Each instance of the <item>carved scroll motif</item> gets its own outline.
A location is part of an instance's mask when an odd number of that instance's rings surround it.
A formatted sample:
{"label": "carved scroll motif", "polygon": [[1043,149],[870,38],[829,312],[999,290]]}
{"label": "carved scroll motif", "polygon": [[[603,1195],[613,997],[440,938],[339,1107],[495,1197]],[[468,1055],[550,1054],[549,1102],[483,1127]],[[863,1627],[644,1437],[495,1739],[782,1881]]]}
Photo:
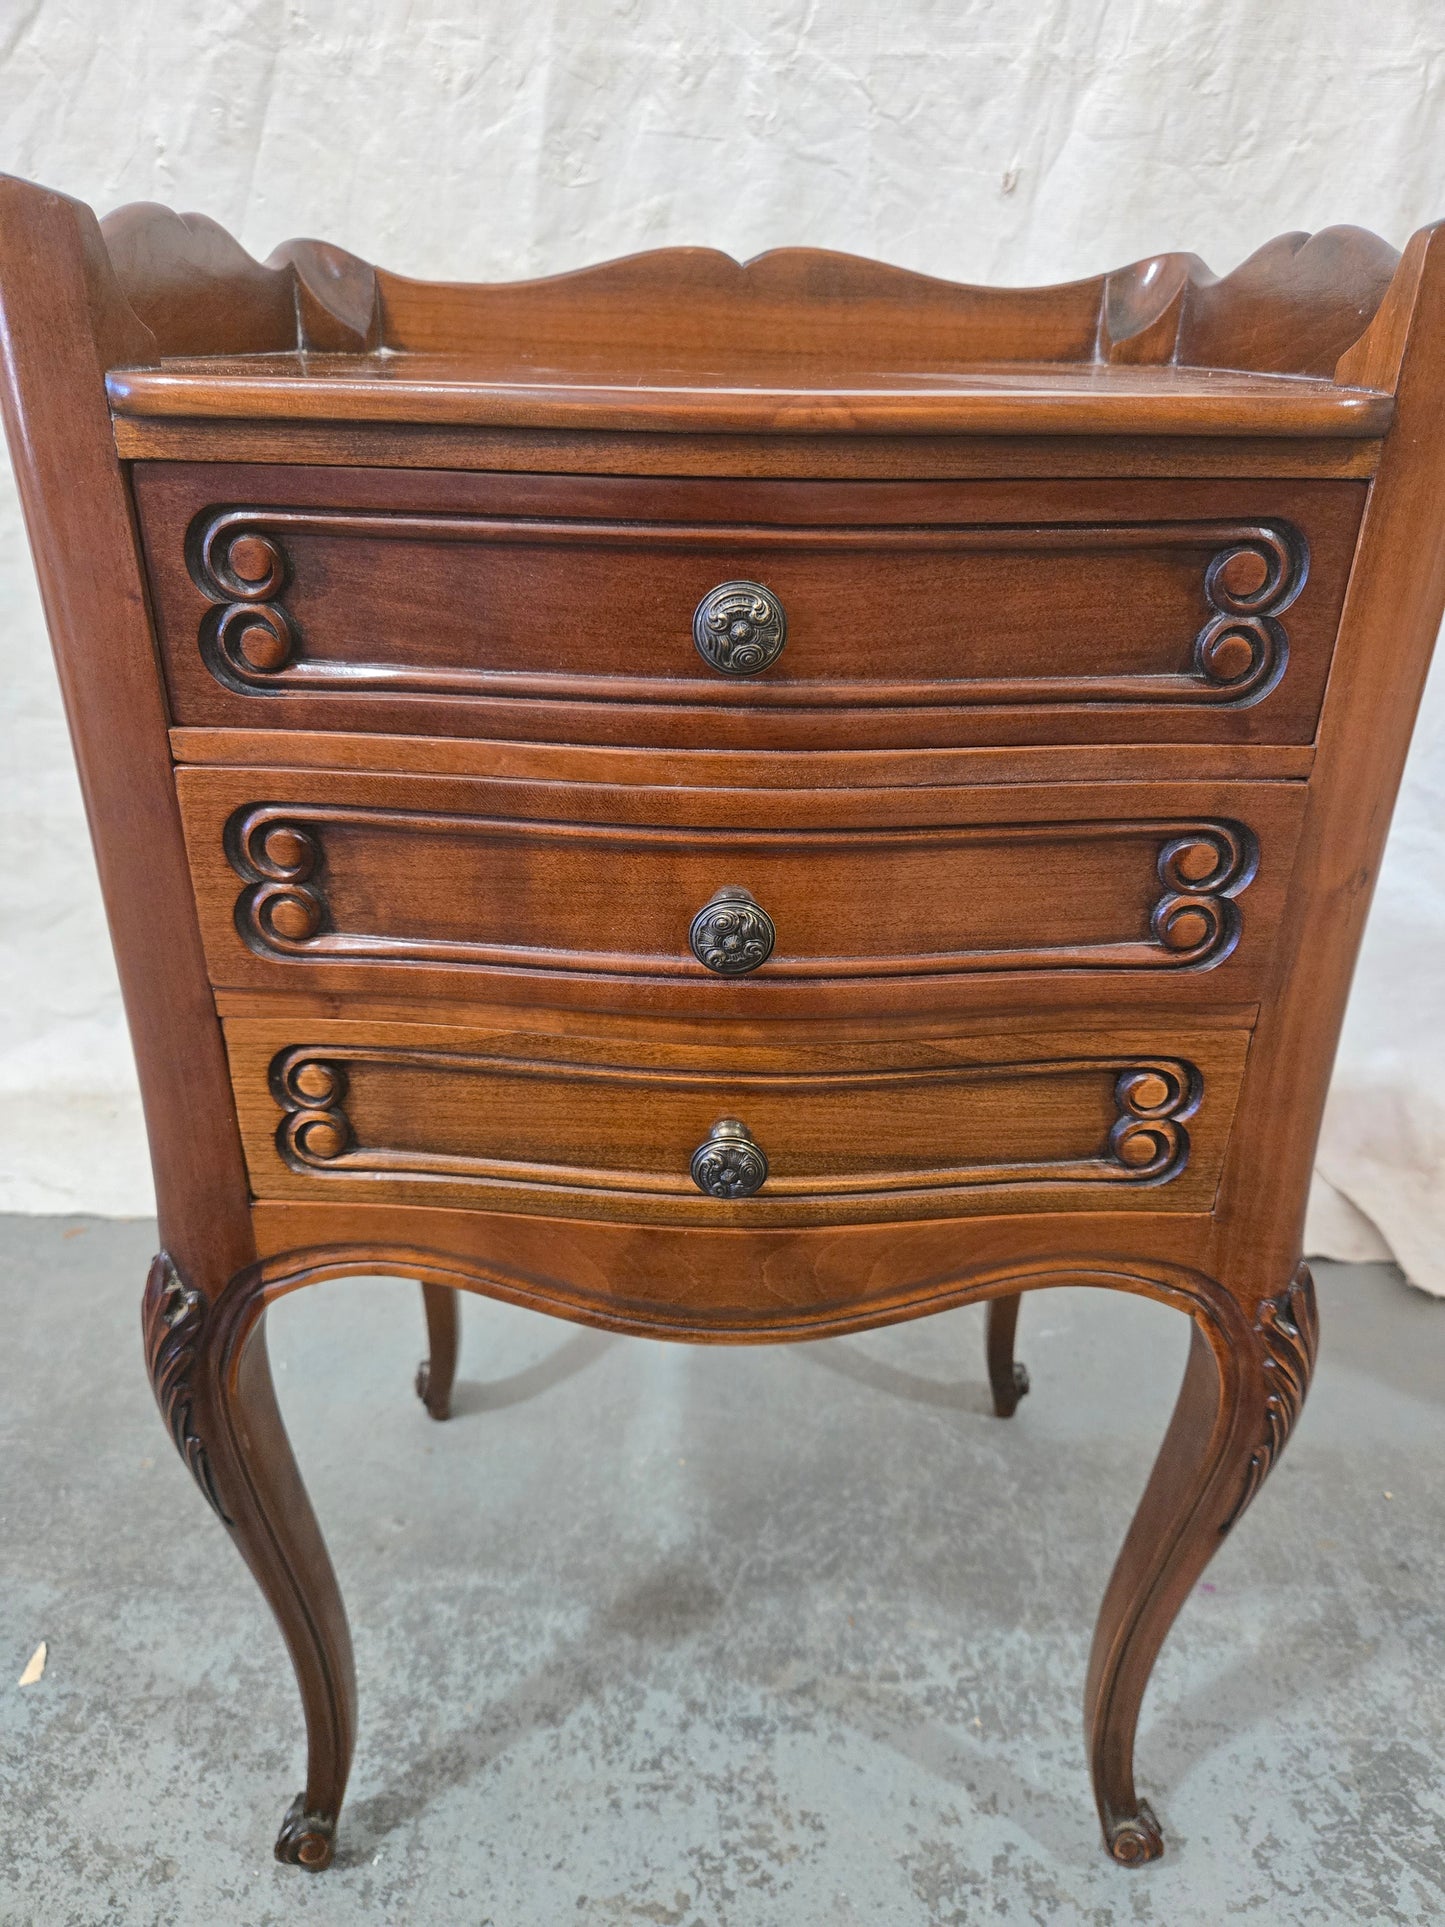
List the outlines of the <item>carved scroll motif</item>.
{"label": "carved scroll motif", "polygon": [[220,515],[202,531],[194,562],[201,585],[221,605],[203,627],[202,651],[214,673],[248,687],[263,687],[293,663],[299,644],[294,625],[279,599],[289,580],[289,564],[277,539],[241,520]]}
{"label": "carved scroll motif", "polygon": [[253,949],[292,954],[303,951],[326,929],[326,906],[320,886],[321,847],[314,828],[263,810],[250,812],[227,826],[226,849],[232,867],[252,884],[237,901],[236,920],[239,934]]}
{"label": "carved scroll motif", "polygon": [[1233,948],[1239,933],[1240,913],[1234,897],[1247,886],[1254,872],[1253,840],[1238,826],[1217,822],[1169,840],[1161,850],[1156,865],[1163,892],[1151,913],[1151,931],[1171,962],[1197,965],[1219,961]]}
{"label": "carved scroll motif", "polygon": [[344,1108],[347,1085],[346,1074],[339,1064],[301,1053],[294,1053],[280,1059],[273,1071],[273,1088],[286,1113],[280,1130],[279,1147],[290,1163],[302,1166],[323,1167],[334,1163],[353,1146],[353,1130]]}
{"label": "carved scroll motif", "polygon": [[153,1260],[143,1299],[143,1325],[147,1362],[158,1405],[178,1451],[210,1505],[224,1524],[232,1524],[218,1496],[207,1451],[196,1427],[193,1382],[198,1343],[207,1318],[207,1302],[201,1293],[185,1285],[165,1251]]}
{"label": "carved scroll motif", "polygon": [[1277,682],[1286,662],[1287,636],[1279,617],[1303,587],[1306,562],[1301,539],[1272,524],[1251,530],[1248,540],[1221,550],[1208,565],[1204,580],[1205,596],[1216,613],[1199,632],[1195,645],[1195,667],[1200,680],[1226,691],[1235,702],[1256,698]]}
{"label": "carved scroll motif", "polygon": [[1197,1073],[1179,1063],[1162,1062],[1125,1070],[1116,1081],[1115,1098],[1120,1113],[1110,1132],[1109,1147],[1113,1159],[1135,1179],[1163,1179],[1179,1171],[1187,1160],[1189,1140],[1181,1119],[1196,1107],[1199,1094]]}
{"label": "carved scroll motif", "polygon": [[[726,554],[735,539],[727,526],[524,520],[473,515],[257,507],[210,509],[193,523],[186,542],[191,575],[213,607],[199,628],[202,655],[217,679],[242,693],[290,692],[576,698],[577,675],[543,668],[500,670],[477,663],[379,661],[305,653],[299,631],[283,600],[293,574],[286,537],[421,542],[452,548],[523,542],[647,551],[679,545]],[[842,529],[825,532],[833,548],[870,547],[889,553],[920,548],[947,554],[1114,554],[1125,571],[1131,554],[1197,552],[1207,618],[1193,639],[1191,666],[1091,674],[1083,634],[1075,674],[969,677],[937,682],[926,700],[960,706],[1030,703],[1240,705],[1255,702],[1276,684],[1286,665],[1289,638],[1280,619],[1305,585],[1309,547],[1300,531],[1282,520],[1205,523]],[[768,667],[783,646],[787,623],[780,603],[762,585],[729,581],[700,603],[694,640],[710,664],[732,678]],[[765,683],[750,689],[749,700],[764,706],[838,699],[846,683],[846,648],[836,677]],[[640,679],[616,669],[632,699],[677,702],[721,700],[719,691],[676,674]],[[889,683],[868,684],[868,703],[919,703],[920,691],[901,668],[896,694]],[[816,548],[823,538],[816,529],[779,529],[768,534],[771,549]]]}
{"label": "carved scroll motif", "polygon": [[1262,1367],[1265,1383],[1265,1434],[1249,1460],[1243,1490],[1223,1529],[1228,1530],[1250,1504],[1286,1445],[1304,1404],[1317,1357],[1319,1329],[1315,1290],[1309,1268],[1301,1263],[1288,1289],[1261,1302],[1254,1327],[1265,1349]]}
{"label": "carved scroll motif", "polygon": [[285,1815],[274,1848],[275,1859],[283,1864],[296,1865],[316,1872],[330,1865],[333,1856],[336,1816],[307,1810],[304,1794],[298,1794]]}
{"label": "carved scroll motif", "polygon": [[1140,1865],[1160,1857],[1163,1851],[1162,1829],[1149,1803],[1140,1799],[1136,1816],[1108,1823],[1105,1830],[1106,1846],[1112,1858],[1122,1866]]}

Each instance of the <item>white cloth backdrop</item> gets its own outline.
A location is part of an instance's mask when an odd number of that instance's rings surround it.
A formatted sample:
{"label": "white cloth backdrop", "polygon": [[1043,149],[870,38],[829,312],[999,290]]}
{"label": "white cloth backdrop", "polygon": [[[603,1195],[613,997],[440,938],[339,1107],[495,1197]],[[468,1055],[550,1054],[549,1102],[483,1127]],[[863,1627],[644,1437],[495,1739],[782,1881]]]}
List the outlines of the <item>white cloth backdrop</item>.
{"label": "white cloth backdrop", "polygon": [[[850,250],[950,278],[1031,282],[1085,276],[1162,248],[1191,247],[1223,271],[1277,231],[1356,221],[1400,244],[1414,227],[1445,213],[1445,11],[1433,0],[1110,0],[531,0],[129,0],[0,0],[0,166],[107,208],[142,197],[213,214],[260,256],[285,237],[311,232],[395,269],[425,276],[503,278],[555,271],[654,245],[707,242],[742,257],[788,242]],[[6,737],[0,771],[0,1209],[141,1214],[150,1208],[149,1178],[127,1045],[53,674],[9,475],[0,492],[0,636]],[[1418,1284],[1445,1293],[1445,666],[1427,700],[1365,950],[1324,1136],[1312,1247],[1355,1257],[1392,1249]]]}

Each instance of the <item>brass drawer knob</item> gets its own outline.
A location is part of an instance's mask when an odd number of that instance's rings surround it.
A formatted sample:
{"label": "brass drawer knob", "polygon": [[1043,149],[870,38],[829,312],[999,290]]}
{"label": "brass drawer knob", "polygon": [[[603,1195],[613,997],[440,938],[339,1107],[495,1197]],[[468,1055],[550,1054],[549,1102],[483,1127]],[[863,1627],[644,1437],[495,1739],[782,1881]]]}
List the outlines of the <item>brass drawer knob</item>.
{"label": "brass drawer knob", "polygon": [[777,659],[787,638],[787,618],[780,600],[763,585],[745,579],[721,583],[701,600],[693,617],[693,634],[696,647],[706,662],[721,673],[733,676],[753,675],[767,669]]}
{"label": "brass drawer knob", "polygon": [[745,888],[723,885],[693,918],[689,935],[690,946],[698,961],[714,973],[726,976],[747,974],[761,966],[773,951],[776,933],[773,921]]}
{"label": "brass drawer knob", "polygon": [[762,1187],[768,1175],[768,1160],[760,1147],[750,1136],[745,1125],[737,1119],[721,1119],[713,1126],[707,1139],[693,1154],[690,1170],[693,1181],[706,1195],[726,1199],[752,1196]]}

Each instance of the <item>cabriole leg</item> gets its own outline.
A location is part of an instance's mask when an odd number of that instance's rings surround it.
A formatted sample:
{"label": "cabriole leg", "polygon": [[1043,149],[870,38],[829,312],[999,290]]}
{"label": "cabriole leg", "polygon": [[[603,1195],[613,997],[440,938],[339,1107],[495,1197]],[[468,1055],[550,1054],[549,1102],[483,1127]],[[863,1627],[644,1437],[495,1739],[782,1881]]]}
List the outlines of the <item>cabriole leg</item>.
{"label": "cabriole leg", "polygon": [[1015,1336],[1022,1294],[1016,1293],[990,1299],[987,1304],[986,1345],[987,1366],[996,1415],[1005,1419],[1013,1414],[1019,1401],[1030,1389],[1029,1375],[1025,1366],[1014,1358]]}
{"label": "cabriole leg", "polygon": [[1085,1697],[1085,1726],[1095,1792],[1107,1848],[1122,1865],[1156,1859],[1163,1849],[1161,1830],[1149,1806],[1136,1795],[1132,1760],[1139,1711],[1156,1656],[1182,1603],[1275,1462],[1298,1416],[1312,1375],[1318,1331],[1312,1279],[1303,1265],[1286,1291],[1261,1303],[1253,1327],[1241,1327],[1231,1342],[1196,1319],[1184,1379],[1170,1427],[1107,1588],[1093,1643]]}
{"label": "cabriole leg", "polygon": [[459,1294],[451,1287],[423,1282],[422,1289],[428,1339],[428,1356],[419,1366],[415,1382],[417,1394],[434,1420],[442,1421],[448,1419],[459,1346]]}
{"label": "cabriole leg", "polygon": [[214,1308],[182,1279],[163,1253],[152,1266],[143,1303],[147,1356],[158,1401],[174,1441],[204,1494],[235,1540],[279,1623],[291,1655],[303,1703],[308,1748],[307,1785],[286,1814],[275,1846],[277,1859],[317,1870],[331,1863],[336,1823],[347,1781],[355,1733],[355,1678],[349,1631],[337,1582],[278,1411],[266,1347],[264,1315],[235,1294],[243,1273]]}

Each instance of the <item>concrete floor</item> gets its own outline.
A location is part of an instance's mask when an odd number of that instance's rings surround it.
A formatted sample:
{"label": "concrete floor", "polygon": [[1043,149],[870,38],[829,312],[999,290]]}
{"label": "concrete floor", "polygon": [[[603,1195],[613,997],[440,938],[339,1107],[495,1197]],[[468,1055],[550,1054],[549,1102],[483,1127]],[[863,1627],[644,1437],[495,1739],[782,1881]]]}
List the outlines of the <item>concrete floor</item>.
{"label": "concrete floor", "polygon": [[[386,1281],[341,1282],[285,1302],[270,1321],[283,1404],[342,1578],[357,1643],[362,1731],[336,1868],[319,1878],[273,1863],[273,1832],[302,1775],[299,1714],[281,1645],[249,1579],[170,1449],[140,1364],[136,1308],[154,1231],[141,1223],[0,1219],[0,1496],[0,1919],[30,1927],[393,1927],[841,1927],[901,1923],[1437,1923],[1445,1914],[1441,1739],[1445,1729],[1445,1307],[1407,1290],[1388,1268],[1320,1268],[1325,1351],[1313,1394],[1284,1462],[1205,1578],[1163,1654],[1141,1728],[1140,1779],[1169,1835],[1165,1861],[1131,1873],[1104,1859],[1087,1788],[1078,1713],[1092,1614],[1177,1386],[1186,1330],[1177,1313],[1104,1294],[1058,1291],[1025,1302],[1020,1338],[1035,1390],[1007,1425],[987,1416],[978,1309],[816,1346],[703,1350],[616,1339],[468,1299],[457,1419],[435,1427],[410,1394],[422,1325],[416,1288]],[[50,1660],[38,1685],[14,1684],[42,1637]]]}

